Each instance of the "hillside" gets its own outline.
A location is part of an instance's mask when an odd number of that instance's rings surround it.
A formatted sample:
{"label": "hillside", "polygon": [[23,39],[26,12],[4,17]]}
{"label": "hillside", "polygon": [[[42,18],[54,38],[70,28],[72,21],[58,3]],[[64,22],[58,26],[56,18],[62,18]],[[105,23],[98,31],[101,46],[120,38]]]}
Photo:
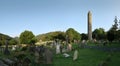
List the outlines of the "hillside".
{"label": "hillside", "polygon": [[51,32],[43,34],[38,35],[36,36],[37,40],[47,41],[51,40],[58,39],[64,40],[65,38],[65,32],[59,31],[54,31],[56,32]]}
{"label": "hillside", "polygon": [[0,45],[6,44],[5,43],[6,40],[9,41],[13,38],[9,36],[4,34],[0,33]]}

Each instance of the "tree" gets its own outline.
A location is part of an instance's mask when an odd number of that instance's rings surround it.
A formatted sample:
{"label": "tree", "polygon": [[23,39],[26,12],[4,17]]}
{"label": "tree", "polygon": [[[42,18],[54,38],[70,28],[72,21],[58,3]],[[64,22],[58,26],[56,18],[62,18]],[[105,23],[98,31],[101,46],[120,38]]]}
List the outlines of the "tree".
{"label": "tree", "polygon": [[116,40],[118,40],[120,43],[120,30],[118,30],[116,34],[116,38],[115,36]]}
{"label": "tree", "polygon": [[53,39],[58,39],[64,41],[65,41],[65,33],[63,32],[57,32],[57,34],[53,36]]}
{"label": "tree", "polygon": [[12,38],[9,42],[10,45],[14,45],[19,44],[19,38],[17,37],[13,37],[15,38]]}
{"label": "tree", "polygon": [[30,31],[26,30],[20,34],[20,43],[23,44],[34,44],[35,42],[35,38],[34,40],[35,37],[33,33]]}
{"label": "tree", "polygon": [[110,29],[107,33],[107,38],[111,43],[115,38],[115,31],[111,30]]}
{"label": "tree", "polygon": [[118,38],[116,37],[120,36],[116,33],[119,33],[118,26],[118,21],[116,16],[115,15],[114,25],[112,25],[112,26],[108,32],[107,33],[107,39],[112,42],[113,40],[117,39],[118,41]]}
{"label": "tree", "polygon": [[11,39],[9,42],[10,45],[15,45],[19,43],[15,40],[15,39]]}
{"label": "tree", "polygon": [[87,40],[88,38],[87,34],[83,33],[81,35],[81,40]]}
{"label": "tree", "polygon": [[100,29],[95,29],[93,32],[93,38],[99,40],[106,39],[106,34],[103,28],[98,28]]}
{"label": "tree", "polygon": [[114,23],[114,24],[111,29],[111,30],[115,30],[115,32],[118,28],[118,21],[117,16],[115,16]]}
{"label": "tree", "polygon": [[68,35],[68,42],[72,42],[74,40],[81,40],[81,36],[80,33],[79,33],[72,28],[70,28],[66,31],[66,35]]}

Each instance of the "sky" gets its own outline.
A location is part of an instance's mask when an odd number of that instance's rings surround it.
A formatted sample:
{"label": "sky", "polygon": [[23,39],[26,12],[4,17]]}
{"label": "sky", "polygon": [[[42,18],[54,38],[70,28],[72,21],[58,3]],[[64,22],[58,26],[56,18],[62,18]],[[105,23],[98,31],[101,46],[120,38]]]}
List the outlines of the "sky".
{"label": "sky", "polygon": [[12,37],[15,37],[20,35],[20,33],[26,30],[32,31],[35,35],[55,31],[64,31],[64,32],[69,28],[73,28],[80,33],[87,33],[87,15],[88,11],[91,11],[92,13],[92,31],[97,28],[104,28],[106,32],[107,31],[108,31],[114,22],[115,17],[116,15],[119,20],[120,18],[120,0],[0,0],[0,33],[6,34]]}

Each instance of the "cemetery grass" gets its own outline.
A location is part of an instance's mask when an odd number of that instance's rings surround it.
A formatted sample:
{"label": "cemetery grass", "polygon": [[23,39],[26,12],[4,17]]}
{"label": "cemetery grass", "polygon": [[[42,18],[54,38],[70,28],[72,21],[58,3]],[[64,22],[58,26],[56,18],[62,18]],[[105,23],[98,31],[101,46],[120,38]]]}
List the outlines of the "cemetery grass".
{"label": "cemetery grass", "polygon": [[[112,52],[106,52],[98,50],[88,49],[78,49],[79,55],[77,60],[75,61],[71,60],[74,58],[72,57],[74,52],[73,51],[68,53],[69,55],[70,53],[70,57],[66,58],[62,56],[64,55],[61,54],[57,55],[55,55],[54,62],[54,64],[53,62],[54,66],[98,66],[100,64],[105,63],[103,62],[107,63],[107,66],[119,66],[120,58],[120,53],[118,52],[112,53],[114,52],[110,53]],[[106,59],[111,58],[108,60]]]}
{"label": "cemetery grass", "polygon": [[[74,50],[70,52],[67,53],[70,54],[70,57],[66,58],[61,54],[55,55],[57,54],[54,54],[53,65],[51,66],[97,66],[102,63],[105,62],[107,62],[107,66],[119,66],[120,64],[119,65],[120,59],[120,53],[118,52],[109,52],[98,50],[92,49],[82,48],[78,48],[78,46],[74,44],[73,47],[73,48],[77,48],[78,52],[78,56],[79,55],[77,60],[75,61],[73,61],[73,58]],[[7,55],[7,56],[2,53],[0,53],[0,59],[3,58],[12,58],[13,57],[14,59],[14,52],[11,52],[11,55]],[[28,57],[29,57],[31,61],[32,61],[31,66],[36,66],[38,65],[35,65],[34,61],[32,60],[34,59],[33,55],[31,55],[27,52],[25,52],[27,56]],[[110,60],[107,60],[107,58],[110,58]],[[40,66],[39,64],[38,66]],[[50,66],[49,64],[48,66]]]}

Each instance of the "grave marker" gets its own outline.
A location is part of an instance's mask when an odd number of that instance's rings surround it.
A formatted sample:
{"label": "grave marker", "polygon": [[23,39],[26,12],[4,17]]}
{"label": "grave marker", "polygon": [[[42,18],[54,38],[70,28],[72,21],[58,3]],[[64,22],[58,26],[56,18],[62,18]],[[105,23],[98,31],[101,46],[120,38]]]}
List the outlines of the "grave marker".
{"label": "grave marker", "polygon": [[76,49],[73,56],[73,61],[77,60],[78,58],[78,51]]}
{"label": "grave marker", "polygon": [[53,53],[49,50],[51,49],[46,48],[45,51],[44,56],[46,65],[47,64],[52,64],[53,60]]}

